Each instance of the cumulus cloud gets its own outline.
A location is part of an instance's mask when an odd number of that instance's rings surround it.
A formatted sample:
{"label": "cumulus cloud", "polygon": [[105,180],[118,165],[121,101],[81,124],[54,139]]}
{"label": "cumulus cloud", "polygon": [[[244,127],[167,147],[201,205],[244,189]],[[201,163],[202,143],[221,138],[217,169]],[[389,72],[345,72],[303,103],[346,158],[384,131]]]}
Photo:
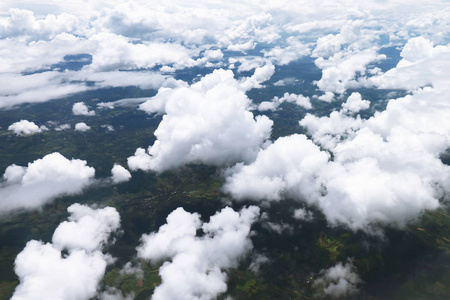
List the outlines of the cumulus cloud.
{"label": "cumulus cloud", "polygon": [[[158,232],[141,236],[142,244],[138,248],[138,257],[149,260],[155,263],[162,260],[167,260],[158,270],[163,282],[155,289],[152,299],[213,299],[227,290],[225,270],[237,266],[238,259],[252,249],[252,244],[249,238],[250,227],[259,215],[259,208],[254,205],[237,212],[228,207],[223,209],[210,218],[208,223],[202,223],[197,213],[188,213],[180,207],[167,216],[167,223],[159,228]],[[204,236],[199,237],[196,233],[200,229],[204,230]]]}
{"label": "cumulus cloud", "polygon": [[370,105],[370,101],[362,99],[361,94],[357,93],[352,93],[342,105],[343,111],[346,112],[357,113],[361,110],[369,109]]}
{"label": "cumulus cloud", "polygon": [[304,198],[315,198],[320,189],[320,185],[316,179],[319,171],[328,164],[329,155],[321,150],[310,140],[304,135],[296,135],[298,134],[287,137],[282,137],[277,140],[266,149],[259,152],[254,162],[248,165],[238,164],[230,170],[233,174],[228,177],[224,186],[225,191],[232,194],[235,199],[264,199],[273,201],[280,200],[289,193],[293,195],[303,195]]}
{"label": "cumulus cloud", "polygon": [[70,124],[62,124],[58,126],[55,129],[55,131],[60,131],[69,130],[71,128]]}
{"label": "cumulus cloud", "polygon": [[69,216],[69,221],[62,222],[56,229],[53,235],[52,239],[54,247],[61,250],[65,249],[76,250],[83,249],[89,252],[102,249],[107,243],[111,233],[117,231],[120,226],[120,217],[115,208],[109,207],[101,209],[93,209],[87,206],[75,203],[68,208],[68,212],[72,215]]}
{"label": "cumulus cloud", "polygon": [[293,103],[297,105],[306,109],[311,109],[312,107],[309,96],[308,98],[302,95],[284,93],[283,97],[279,98],[280,97],[275,97],[270,101],[265,101],[261,102],[258,106],[258,110],[261,111],[271,110],[273,111],[277,110],[280,105],[284,102]]}
{"label": "cumulus cloud", "polygon": [[362,78],[355,83],[355,86],[374,87],[389,89],[404,89],[412,91],[430,85],[439,88],[446,85],[448,82],[446,75],[447,70],[450,65],[450,44],[444,45],[435,45],[428,39],[421,37],[417,37],[408,40],[400,54],[402,58],[399,62],[396,67],[391,69],[384,73],[368,78]]}
{"label": "cumulus cloud", "polygon": [[287,42],[288,46],[284,47],[284,48],[277,46],[273,48],[268,51],[264,51],[264,56],[269,58],[274,61],[278,65],[286,65],[303,57],[309,55],[311,51],[310,51],[309,47],[293,37],[288,37]]}
{"label": "cumulus cloud", "polygon": [[354,295],[358,293],[358,284],[362,283],[357,273],[355,273],[355,269],[350,260],[344,264],[340,263],[328,269],[321,271],[318,278],[315,279],[313,283],[314,288],[318,290],[318,295],[325,295],[333,298],[337,298],[341,297]]}
{"label": "cumulus cloud", "polygon": [[166,113],[154,134],[157,138],[154,144],[146,150],[141,148],[137,149],[135,155],[128,158],[128,164],[131,170],[137,169],[161,171],[188,163],[202,163],[216,165],[224,165],[242,161],[250,161],[270,134],[272,121],[263,115],[255,118],[249,109],[251,102],[239,82],[234,79],[232,71],[217,70],[210,74],[205,76],[198,82],[190,86],[171,89],[165,88],[160,89],[157,95],[141,105],[141,109],[149,113]]}
{"label": "cumulus cloud", "polygon": [[275,71],[275,67],[270,63],[267,63],[267,64],[261,67],[256,68],[254,74],[250,77],[245,77],[240,80],[241,87],[246,91],[247,91],[254,88],[261,88],[264,86],[260,84],[267,81],[271,78]]}
{"label": "cumulus cloud", "polygon": [[33,122],[31,122],[27,120],[21,120],[21,121],[11,124],[8,128],[8,130],[13,131],[17,136],[32,135],[38,133],[40,133],[45,130],[49,130],[44,126],[43,125],[39,127]]}
{"label": "cumulus cloud", "polygon": [[89,68],[96,70],[103,71],[122,69],[129,69],[152,68],[158,65],[170,65],[177,69],[181,69],[194,66],[198,64],[192,57],[200,54],[196,50],[188,49],[180,44],[145,42],[136,44],[129,41],[129,39],[123,36],[109,33],[100,33],[90,38],[96,46],[92,63]]}
{"label": "cumulus cloud", "polygon": [[111,171],[112,175],[112,181],[115,183],[120,183],[125,182],[131,179],[131,175],[129,171],[122,166],[118,164],[115,164],[112,169]]}
{"label": "cumulus cloud", "polygon": [[90,184],[95,174],[94,168],[87,166],[86,161],[75,159],[70,160],[56,152],[30,163],[25,167],[12,165],[7,168],[3,176],[3,180],[0,184],[0,193],[1,197],[0,206],[0,212],[1,214],[20,209],[34,209],[42,206],[57,197],[65,195],[71,195],[79,193]]}
{"label": "cumulus cloud", "polygon": [[[255,162],[248,165],[237,164],[231,171],[231,175],[227,179],[224,189],[238,199],[248,198],[273,201],[277,201],[288,196],[316,205],[321,209],[331,224],[343,224],[355,230],[360,229],[371,231],[376,224],[388,224],[401,227],[413,220],[424,210],[433,210],[440,206],[440,200],[448,199],[449,191],[450,167],[442,163],[439,156],[449,146],[448,123],[442,104],[448,94],[448,89],[436,91],[430,87],[411,95],[390,101],[386,110],[365,121],[346,113],[346,103],[340,112],[332,112],[329,117],[319,118],[308,114],[299,124],[305,126],[317,145],[304,136],[294,135],[279,139],[266,149],[260,151]],[[332,160],[327,152],[320,149],[318,145],[332,153]],[[352,95],[355,100],[361,104],[358,95]]]}
{"label": "cumulus cloud", "polygon": [[[100,281],[103,277],[107,265],[113,261],[111,256],[103,254],[101,250],[111,234],[120,228],[120,216],[114,208],[108,207],[101,209],[93,209],[77,203],[68,208],[70,215],[69,220],[62,223],[57,227],[52,239],[54,243],[45,243],[34,240],[29,241],[24,249],[17,256],[15,262],[15,271],[21,281],[11,299],[15,300],[28,299],[89,299],[96,295]],[[67,250],[68,254],[63,255],[62,250]]]}
{"label": "cumulus cloud", "polygon": [[83,132],[88,131],[92,128],[86,124],[87,123],[82,122],[75,124],[75,131],[79,131]]}
{"label": "cumulus cloud", "polygon": [[95,111],[93,110],[89,111],[88,107],[86,106],[84,102],[78,102],[74,104],[72,108],[72,113],[75,115],[80,115],[91,116],[95,115]]}

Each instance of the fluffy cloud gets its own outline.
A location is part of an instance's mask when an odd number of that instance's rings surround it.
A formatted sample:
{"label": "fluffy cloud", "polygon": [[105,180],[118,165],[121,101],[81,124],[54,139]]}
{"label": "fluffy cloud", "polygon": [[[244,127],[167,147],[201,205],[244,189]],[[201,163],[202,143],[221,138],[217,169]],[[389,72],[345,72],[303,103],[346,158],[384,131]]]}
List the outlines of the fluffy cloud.
{"label": "fluffy cloud", "polygon": [[15,134],[19,136],[22,135],[30,135],[42,132],[44,130],[49,130],[44,126],[39,127],[33,122],[31,122],[27,120],[21,120],[21,121],[11,124],[8,128],[8,130],[14,131]]}
{"label": "fluffy cloud", "polygon": [[84,102],[78,102],[74,104],[72,108],[72,111],[74,115],[80,115],[91,116],[95,115],[95,111],[91,110],[90,112],[87,106],[86,106]]}
{"label": "fluffy cloud", "polygon": [[[450,191],[450,167],[442,163],[439,156],[450,145],[448,113],[442,104],[446,102],[449,89],[441,90],[428,88],[405,97],[390,101],[386,110],[365,121],[345,113],[348,103],[354,103],[352,99],[344,104],[342,111],[331,113],[329,117],[318,118],[309,114],[299,123],[307,128],[315,143],[331,152],[333,159],[305,136],[295,135],[279,139],[266,149],[260,151],[254,163],[247,165],[239,164],[231,170],[232,174],[227,179],[224,189],[238,199],[247,198],[276,201],[288,196],[317,205],[324,213],[331,224],[343,224],[355,230],[360,229],[371,231],[376,224],[389,224],[400,227],[415,219],[423,210],[438,208],[441,200],[447,199]],[[361,105],[360,96],[352,95]]]}
{"label": "fluffy cloud", "polygon": [[277,46],[268,51],[264,51],[264,56],[274,60],[277,65],[286,65],[293,61],[297,60],[302,57],[309,55],[311,51],[310,51],[309,47],[298,40],[292,37],[288,37],[287,42],[288,46],[284,47],[284,48]]}
{"label": "fluffy cloud", "polygon": [[[13,300],[32,299],[88,299],[96,295],[99,284],[105,272],[106,267],[112,260],[111,256],[103,254],[100,250],[106,243],[111,234],[120,228],[120,216],[114,208],[108,207],[96,210],[80,204],[74,204],[67,209],[71,215],[68,220],[62,223],[57,227],[53,236],[53,244],[34,240],[29,241],[21,253],[15,259],[15,271],[20,280],[12,298]],[[67,250],[69,254],[63,255],[62,250]]]}
{"label": "fluffy cloud", "polygon": [[92,128],[86,124],[87,123],[82,122],[75,124],[75,130],[77,131],[86,132],[84,131],[88,131]]}
{"label": "fluffy cloud", "polygon": [[246,91],[247,91],[254,88],[260,88],[264,87],[260,84],[270,79],[274,73],[275,72],[275,68],[271,63],[267,63],[267,64],[261,67],[255,69],[255,70],[254,74],[250,77],[245,77],[240,80],[241,87]]}
{"label": "fluffy cloud", "polygon": [[83,249],[89,252],[100,250],[106,244],[111,233],[118,230],[120,226],[120,217],[115,208],[109,207],[101,209],[93,209],[87,206],[75,203],[68,208],[68,212],[72,215],[69,216],[69,221],[62,222],[56,229],[53,235],[52,239],[54,247],[61,250],[65,249],[76,250]]}
{"label": "fluffy cloud", "polygon": [[2,214],[19,209],[33,209],[41,206],[57,197],[65,195],[70,195],[79,193],[90,184],[95,174],[95,169],[86,165],[86,161],[75,159],[69,160],[57,152],[45,156],[31,163],[26,167],[12,165],[7,168],[3,176],[3,182],[0,183],[0,193],[1,197],[0,206],[0,213]]}
{"label": "fluffy cloud", "polygon": [[366,100],[362,100],[361,94],[357,93],[352,93],[347,99],[345,103],[342,104],[343,111],[346,112],[357,113],[361,110],[369,109],[370,105],[370,101]]}
{"label": "fluffy cloud", "polygon": [[[224,270],[237,266],[237,260],[253,248],[249,236],[251,224],[255,221],[259,214],[259,208],[252,206],[237,212],[228,207],[223,209],[210,218],[208,223],[202,223],[197,213],[190,214],[179,207],[167,217],[167,224],[161,226],[158,232],[142,236],[142,245],[138,247],[138,257],[156,262],[163,260],[168,260],[160,267],[159,272],[163,282],[155,289],[152,299],[213,299],[227,290],[226,280],[227,276]],[[196,232],[200,229],[206,234],[202,237],[198,237]]]}
{"label": "fluffy cloud", "polygon": [[373,47],[368,49],[343,52],[338,52],[327,59],[320,57],[315,62],[317,67],[322,68],[322,76],[320,80],[316,82],[319,89],[325,92],[331,92],[341,94],[345,92],[349,84],[355,77],[358,72],[364,75],[367,65],[370,63],[386,58],[386,56],[377,54],[377,49]]}
{"label": "fluffy cloud", "polygon": [[141,148],[137,150],[134,156],[128,158],[128,165],[133,170],[137,169],[161,171],[179,166],[186,163],[203,163],[215,165],[221,165],[251,160],[270,134],[272,123],[266,116],[255,116],[248,110],[251,103],[239,82],[234,79],[232,71],[216,70],[191,86],[172,89],[162,88],[157,95],[141,105],[141,109],[149,113],[166,113],[154,134],[158,138],[153,145],[146,151]]}
{"label": "fluffy cloud", "polygon": [[112,180],[114,183],[118,183],[125,182],[131,179],[131,175],[129,171],[120,165],[116,164],[115,164],[112,169],[111,171],[112,175]]}
{"label": "fluffy cloud", "polygon": [[69,130],[71,128],[70,124],[62,124],[60,125],[56,127],[55,126],[55,131],[60,131]]}
{"label": "fluffy cloud", "polygon": [[270,101],[265,101],[261,102],[258,106],[258,110],[261,111],[271,110],[273,111],[277,110],[280,105],[284,102],[293,103],[306,109],[311,109],[312,107],[309,97],[306,97],[302,95],[300,95],[285,93],[282,98],[276,97],[275,97]]}
{"label": "fluffy cloud", "polygon": [[131,69],[152,68],[158,65],[172,65],[177,69],[182,69],[186,67],[191,67],[197,65],[196,61],[191,58],[199,55],[198,51],[188,49],[181,45],[168,43],[132,43],[126,38],[119,35],[101,33],[91,38],[91,39],[96,48],[93,54],[93,61],[89,68],[99,71],[105,71],[121,69]]}
{"label": "fluffy cloud", "polygon": [[389,70],[382,74],[368,78],[362,78],[355,83],[355,86],[375,87],[389,89],[404,89],[412,91],[425,86],[431,85],[439,89],[449,83],[446,75],[447,71],[450,66],[450,44],[444,45],[434,45],[431,41],[421,37],[409,39],[405,45],[401,53],[402,59],[395,68]]}
{"label": "fluffy cloud", "polygon": [[301,195],[305,198],[317,198],[317,193],[319,193],[320,185],[316,179],[319,171],[328,164],[329,155],[321,150],[311,141],[304,135],[292,135],[292,136],[280,138],[266,149],[259,152],[255,162],[248,165],[238,164],[231,170],[233,174],[228,177],[223,190],[232,194],[235,199],[264,199],[272,201],[280,200],[285,196],[291,194],[296,196]]}
{"label": "fluffy cloud", "polygon": [[357,286],[361,283],[361,279],[359,277],[355,272],[353,264],[349,261],[344,265],[340,263],[326,270],[321,270],[319,277],[314,280],[313,284],[314,288],[318,290],[318,294],[323,295],[329,296],[333,298],[337,298],[357,294],[358,290]]}

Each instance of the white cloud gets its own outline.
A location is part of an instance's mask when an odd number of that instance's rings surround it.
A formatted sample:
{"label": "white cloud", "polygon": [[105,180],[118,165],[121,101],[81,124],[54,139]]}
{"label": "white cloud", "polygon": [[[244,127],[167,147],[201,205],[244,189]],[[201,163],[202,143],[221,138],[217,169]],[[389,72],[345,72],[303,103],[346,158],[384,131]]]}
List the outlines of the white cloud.
{"label": "white cloud", "polygon": [[294,215],[293,215],[295,219],[309,221],[313,219],[313,215],[312,212],[305,209],[300,208],[295,210],[294,211]]}
{"label": "white cloud", "polygon": [[21,121],[11,124],[8,128],[8,130],[14,131],[15,134],[19,136],[26,135],[32,135],[37,133],[41,133],[44,130],[49,130],[44,126],[39,127],[33,122],[31,122],[27,120],[21,120]]}
{"label": "white cloud", "polygon": [[355,136],[355,131],[362,127],[363,123],[362,119],[358,116],[355,117],[347,115],[343,109],[340,111],[334,111],[327,117],[317,117],[311,114],[308,114],[298,123],[307,129],[309,134],[311,135],[314,142],[326,149],[334,149],[342,140]]}
{"label": "white cloud", "polygon": [[258,110],[261,111],[271,110],[273,111],[277,110],[280,105],[284,102],[293,103],[306,109],[311,109],[312,107],[309,96],[308,98],[302,95],[293,94],[285,93],[282,98],[276,97],[275,97],[270,101],[265,101],[261,102],[258,106]]}
{"label": "white cloud", "polygon": [[362,100],[361,94],[354,92],[347,98],[346,102],[343,103],[342,106],[344,112],[357,113],[361,110],[369,109],[370,105],[370,101],[366,100]]}
{"label": "white cloud", "polygon": [[238,199],[248,198],[273,201],[277,201],[287,196],[316,205],[321,208],[331,225],[343,224],[354,230],[361,229],[370,232],[376,224],[389,224],[394,226],[403,227],[427,209],[432,210],[440,206],[439,200],[445,199],[449,193],[450,168],[442,163],[438,156],[449,146],[448,128],[450,124],[442,108],[441,101],[446,101],[446,93],[436,95],[434,90],[428,89],[414,95],[390,101],[386,110],[366,121],[346,115],[342,112],[334,112],[328,117],[319,118],[308,114],[300,123],[306,127],[316,143],[333,153],[333,160],[329,160],[328,153],[323,151],[304,136],[294,135],[279,139],[266,149],[260,151],[255,162],[248,165],[237,165],[231,170],[231,174],[227,179],[224,189]]}
{"label": "white cloud", "polygon": [[328,91],[326,92],[322,95],[316,98],[319,100],[326,102],[332,102],[334,100],[334,96],[335,96],[333,92],[330,92]]}
{"label": "white cloud", "polygon": [[281,200],[285,196],[291,194],[297,196],[302,194],[302,198],[316,198],[320,188],[320,184],[317,180],[318,172],[327,165],[329,157],[327,153],[323,152],[311,141],[304,135],[292,135],[292,136],[280,138],[266,149],[259,152],[255,162],[248,165],[238,164],[231,170],[233,174],[227,178],[224,188],[225,191],[232,194],[235,199],[265,199],[273,201]]}
{"label": "white cloud", "polygon": [[72,108],[72,111],[74,115],[80,115],[91,116],[95,115],[95,111],[93,110],[89,111],[88,107],[86,106],[84,102],[78,102],[74,104]]}
{"label": "white cloud", "polygon": [[60,131],[69,130],[71,128],[70,124],[64,124],[57,126],[55,129],[55,131]]}
{"label": "white cloud", "polygon": [[254,88],[261,88],[264,86],[260,84],[267,81],[271,78],[275,71],[275,67],[270,63],[267,63],[267,64],[261,67],[256,68],[254,73],[251,77],[247,77],[241,78],[240,82],[242,89],[246,90],[247,91]]}
{"label": "white cloud", "polygon": [[68,208],[68,212],[72,215],[69,216],[69,221],[62,222],[56,229],[53,235],[52,239],[54,247],[60,250],[67,249],[71,251],[83,249],[89,252],[102,249],[107,243],[111,233],[117,231],[120,226],[120,217],[115,208],[109,207],[101,209],[93,209],[87,206],[75,203]]}
{"label": "white cloud", "polygon": [[241,86],[234,78],[232,71],[216,70],[189,87],[183,87],[171,89],[165,88],[160,89],[157,95],[141,105],[141,109],[149,113],[166,113],[154,134],[158,138],[153,145],[146,151],[141,148],[137,150],[134,156],[128,158],[128,164],[131,170],[137,169],[161,171],[177,167],[186,163],[202,163],[216,165],[222,165],[251,160],[270,134],[272,121],[264,116],[258,116],[254,118],[253,114],[248,110],[251,103]]}
{"label": "white cloud", "polygon": [[337,52],[332,56],[327,59],[320,57],[315,61],[316,66],[322,69],[322,76],[320,80],[316,82],[317,85],[321,91],[342,94],[346,91],[350,82],[354,79],[357,73],[365,74],[366,68],[368,64],[385,58],[385,56],[377,54],[377,49],[373,47],[362,50],[357,50],[345,52]]}
{"label": "white cloud", "polygon": [[295,61],[302,57],[309,55],[311,52],[308,46],[304,44],[298,40],[290,36],[287,40],[288,46],[282,48],[278,46],[273,48],[268,51],[264,51],[264,56],[274,60],[277,65],[286,65],[293,61]]}
{"label": "white cloud", "polygon": [[252,40],[247,41],[247,42],[239,44],[230,44],[227,48],[227,50],[234,51],[240,51],[245,53],[245,51],[253,49],[256,47],[256,43]]}
{"label": "white cloud", "polygon": [[87,123],[82,122],[75,124],[75,131],[79,131],[83,132],[88,131],[92,128],[86,124]]}
{"label": "white cloud", "polygon": [[152,68],[158,65],[171,65],[176,69],[181,69],[194,66],[198,63],[191,57],[199,55],[198,50],[192,49],[188,49],[179,44],[146,42],[140,43],[132,43],[126,37],[109,33],[101,33],[90,38],[95,46],[93,53],[93,59],[92,64],[87,67],[97,71],[108,71],[120,69],[129,69]]}
{"label": "white cloud", "polygon": [[[80,204],[74,204],[67,209],[71,214],[68,222],[63,222],[57,227],[53,236],[53,244],[34,240],[29,241],[26,246],[16,258],[15,263],[15,271],[21,281],[11,299],[15,300],[30,299],[89,299],[96,295],[100,282],[103,277],[107,265],[114,260],[108,255],[103,254],[100,250],[106,243],[111,233],[117,231],[120,225],[120,216],[114,208],[108,207],[96,210]],[[62,249],[68,250],[68,254],[63,256]]]}
{"label": "white cloud", "polygon": [[[252,244],[249,238],[250,227],[259,215],[259,207],[252,206],[237,212],[228,207],[223,209],[210,218],[208,223],[202,223],[197,213],[190,214],[179,207],[167,217],[167,223],[159,228],[158,232],[141,236],[142,244],[138,248],[138,257],[149,260],[155,263],[163,260],[167,260],[158,270],[163,282],[155,289],[152,299],[213,299],[227,290],[227,274],[223,271],[237,266],[238,259],[252,249]],[[197,237],[196,232],[200,229],[206,234],[202,237]]]}
{"label": "white cloud", "polygon": [[383,74],[359,80],[355,85],[356,87],[362,85],[366,87],[375,87],[387,89],[404,89],[412,91],[425,86],[431,85],[439,89],[448,84],[447,71],[450,66],[450,44],[444,45],[438,45],[434,46],[432,42],[422,37],[417,37],[409,40],[405,45],[401,53],[402,59],[395,68],[389,70]]}
{"label": "white cloud", "polygon": [[116,164],[115,164],[112,169],[111,171],[112,175],[112,179],[114,183],[118,183],[125,182],[131,179],[131,175],[129,171],[120,165]]}
{"label": "white cloud", "polygon": [[86,161],[75,159],[69,160],[58,153],[51,153],[31,163],[26,167],[21,167],[16,165],[12,165],[7,168],[3,176],[4,181],[0,183],[0,193],[1,197],[0,206],[0,212],[1,214],[20,209],[35,209],[49,202],[57,197],[65,195],[71,195],[79,193],[90,184],[94,176],[95,172],[93,168],[86,165]]}
{"label": "white cloud", "polygon": [[355,269],[350,260],[344,265],[340,263],[326,270],[322,270],[319,277],[314,280],[313,284],[314,288],[318,290],[318,295],[324,295],[329,296],[333,298],[338,298],[346,296],[350,296],[354,295],[358,293],[358,285],[362,282],[357,273],[355,273]]}

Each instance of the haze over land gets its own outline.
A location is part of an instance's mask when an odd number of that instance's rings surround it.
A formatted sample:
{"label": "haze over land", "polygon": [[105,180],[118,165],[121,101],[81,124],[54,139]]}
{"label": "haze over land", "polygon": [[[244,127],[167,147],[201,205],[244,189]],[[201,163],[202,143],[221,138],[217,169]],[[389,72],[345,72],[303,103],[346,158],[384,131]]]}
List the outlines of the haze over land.
{"label": "haze over land", "polygon": [[[450,188],[450,8],[448,1],[177,1],[5,1],[0,4],[0,169],[4,176],[0,182],[1,266],[8,270],[0,279],[0,299],[215,299],[280,298],[401,299],[405,297],[450,297],[448,269],[450,242],[449,194]],[[410,292],[416,282],[425,282],[422,288]],[[429,278],[423,265],[431,269]]]}

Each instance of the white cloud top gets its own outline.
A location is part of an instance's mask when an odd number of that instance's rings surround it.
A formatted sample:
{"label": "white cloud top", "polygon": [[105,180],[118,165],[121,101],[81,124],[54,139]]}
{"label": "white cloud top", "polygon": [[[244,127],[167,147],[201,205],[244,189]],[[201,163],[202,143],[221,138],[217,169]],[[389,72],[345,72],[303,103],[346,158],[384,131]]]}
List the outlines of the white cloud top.
{"label": "white cloud top", "polygon": [[[160,267],[159,272],[163,282],[155,289],[152,299],[158,300],[163,299],[213,299],[227,290],[225,270],[237,266],[237,260],[253,248],[249,237],[250,227],[259,215],[259,207],[252,206],[237,212],[228,207],[223,209],[210,218],[208,223],[202,223],[197,213],[188,213],[180,207],[167,216],[167,223],[159,228],[158,232],[141,236],[142,244],[138,248],[138,257],[156,262],[163,260],[168,260]],[[201,228],[205,234],[202,238],[195,234]]]}
{"label": "white cloud top", "polygon": [[34,122],[31,122],[27,120],[21,120],[21,121],[11,124],[8,128],[8,130],[13,131],[16,135],[21,136],[28,135],[32,135],[37,133],[41,133],[43,130],[47,130],[45,126],[41,126],[41,127],[37,126]]}
{"label": "white cloud top", "polygon": [[122,166],[118,164],[115,164],[112,169],[111,171],[112,175],[112,181],[115,183],[120,183],[125,182],[131,179],[132,176],[131,175],[129,171]]}
{"label": "white cloud top", "polygon": [[78,102],[74,104],[72,108],[72,111],[74,115],[79,115],[92,116],[96,114],[94,110],[89,111],[88,107],[86,106],[84,102]]}
{"label": "white cloud top", "polygon": [[[67,209],[71,214],[68,221],[60,224],[55,231],[53,238],[53,244],[34,240],[29,241],[24,249],[17,256],[15,262],[15,271],[21,281],[11,299],[16,300],[43,299],[72,299],[76,300],[89,299],[95,296],[100,282],[105,272],[106,267],[112,260],[111,256],[103,254],[100,250],[106,243],[111,233],[117,231],[120,226],[120,216],[114,208],[109,207],[95,210],[81,204],[74,204]],[[63,249],[68,250],[68,255],[61,254]]]}
{"label": "white cloud top", "polygon": [[23,208],[28,209],[32,209],[37,208],[47,203],[57,197],[65,195],[70,195],[79,193],[90,184],[95,174],[95,169],[86,165],[86,161],[75,159],[70,160],[58,153],[51,153],[31,163],[26,167],[12,165],[7,168],[3,176],[4,181],[0,183],[0,214]]}
{"label": "white cloud top", "polygon": [[171,89],[164,88],[160,89],[157,95],[141,105],[141,109],[149,113],[166,113],[154,134],[158,138],[153,145],[146,151],[141,148],[137,150],[134,156],[128,158],[128,164],[131,170],[137,169],[162,171],[180,166],[187,163],[202,163],[216,165],[224,165],[253,159],[259,148],[269,136],[273,122],[265,116],[255,116],[248,110],[251,102],[245,94],[238,81],[234,80],[232,71],[216,70],[189,87],[183,87]]}
{"label": "white cloud top", "polygon": [[355,272],[355,268],[351,262],[344,263],[346,264],[339,263],[332,267],[326,270],[322,270],[319,277],[314,280],[313,285],[318,290],[318,294],[322,296],[330,296],[336,298],[355,295],[358,291],[358,287],[357,285],[361,283],[361,279],[359,277]]}
{"label": "white cloud top", "polygon": [[79,131],[84,132],[88,131],[92,128],[86,124],[87,123],[82,122],[75,124],[75,131]]}

